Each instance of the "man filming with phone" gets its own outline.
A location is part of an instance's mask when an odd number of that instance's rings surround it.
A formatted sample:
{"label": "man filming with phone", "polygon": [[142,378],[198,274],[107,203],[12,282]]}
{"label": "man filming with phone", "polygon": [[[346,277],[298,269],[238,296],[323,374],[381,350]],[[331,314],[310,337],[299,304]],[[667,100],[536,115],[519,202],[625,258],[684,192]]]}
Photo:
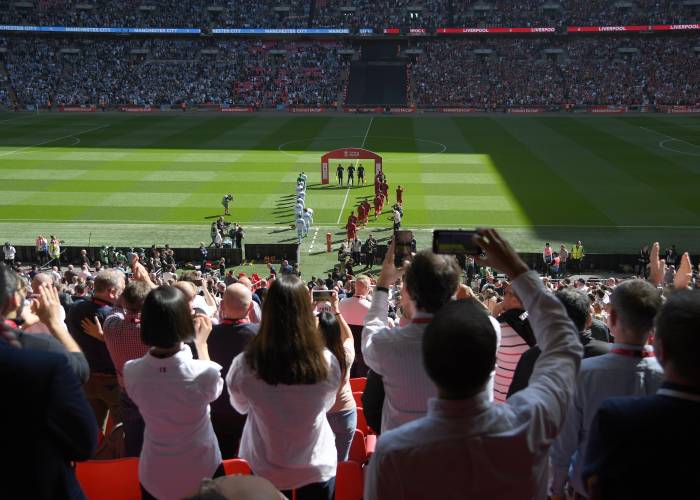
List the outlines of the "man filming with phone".
{"label": "man filming with phone", "polygon": [[[424,250],[411,257],[410,244],[413,234],[409,231],[398,231],[386,254],[377,283],[372,304],[366,317],[362,334],[362,352],[365,363],[375,372],[383,377],[386,395],[383,405],[381,430],[384,432],[426,415],[428,399],[437,395],[437,388],[427,375],[422,362],[422,336],[434,313],[451,300],[459,285],[460,269],[454,256],[436,254],[428,250]],[[389,328],[388,322],[389,288],[403,277],[402,294],[406,294],[414,307],[415,313],[410,323],[403,327]],[[402,252],[398,254],[402,260],[396,265],[396,248],[406,249],[406,239],[409,250],[408,254]]]}

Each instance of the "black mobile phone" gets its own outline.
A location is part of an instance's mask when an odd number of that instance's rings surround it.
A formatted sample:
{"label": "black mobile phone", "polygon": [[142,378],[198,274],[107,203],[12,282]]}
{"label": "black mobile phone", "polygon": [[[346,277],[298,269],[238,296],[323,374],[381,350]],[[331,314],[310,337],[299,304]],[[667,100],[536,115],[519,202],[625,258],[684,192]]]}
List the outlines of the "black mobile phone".
{"label": "black mobile phone", "polygon": [[412,254],[412,247],[413,233],[409,230],[399,230],[394,233],[395,251],[395,256],[394,263],[397,268],[399,268],[403,266],[404,261],[409,260]]}
{"label": "black mobile phone", "polygon": [[473,237],[477,232],[474,230],[463,230],[434,230],[433,235],[433,253],[438,254],[465,255],[481,255],[483,252],[479,246],[473,243]]}
{"label": "black mobile phone", "polygon": [[314,302],[321,302],[330,301],[332,298],[332,291],[330,290],[312,290],[312,297]]}

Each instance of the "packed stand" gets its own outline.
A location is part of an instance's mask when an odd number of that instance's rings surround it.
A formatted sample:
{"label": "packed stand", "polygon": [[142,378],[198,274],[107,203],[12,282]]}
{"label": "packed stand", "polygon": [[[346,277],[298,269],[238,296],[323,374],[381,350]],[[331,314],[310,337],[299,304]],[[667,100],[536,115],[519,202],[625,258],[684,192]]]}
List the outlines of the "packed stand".
{"label": "packed stand", "polygon": [[[346,46],[341,42],[275,42],[230,40],[217,42],[181,40],[119,40],[10,38],[4,60],[10,83],[22,105],[37,104],[45,108],[48,104],[85,105],[174,105],[185,102],[189,105],[210,104],[268,107],[281,105],[320,106],[333,106],[342,88],[341,80],[343,63],[337,51]],[[61,53],[61,49],[70,49],[71,53]]]}
{"label": "packed stand", "polygon": [[[557,64],[543,57],[543,50],[553,44],[548,40],[490,40],[440,40],[419,45],[424,51],[411,66],[410,78],[413,85],[412,92],[416,105],[423,107],[459,106],[491,109],[506,106],[546,106],[559,104],[564,101],[563,77]],[[491,52],[478,54],[474,50],[486,50]],[[533,71],[537,74],[537,78],[532,78]]]}
{"label": "packed stand", "polygon": [[697,23],[700,18],[700,5],[684,5],[684,0],[634,0],[629,6],[624,2],[613,2],[606,0],[566,0],[564,4],[566,8],[566,24],[573,26],[620,26],[627,25]]}
{"label": "packed stand", "polygon": [[[376,279],[362,274],[375,263],[337,267],[333,275],[306,283],[286,260],[265,278],[212,274],[207,269],[174,273],[176,257],[170,247],[120,251],[104,246],[97,262],[81,251],[77,268],[57,265],[56,238],[37,237],[37,258],[44,268],[20,266],[9,242],[3,248],[4,263],[0,265],[0,356],[4,394],[13,401],[33,386],[33,398],[2,413],[2,420],[16,431],[1,437],[3,449],[22,460],[12,462],[4,487],[8,495],[50,498],[58,486],[75,499],[82,494],[71,463],[117,456],[138,457],[138,480],[143,498],[181,498],[198,492],[202,477],[211,477],[221,494],[228,459],[240,456],[273,498],[331,499],[346,459],[365,462],[364,499],[387,499],[402,486],[408,499],[465,495],[503,497],[520,490],[528,498],[601,492],[602,498],[649,491],[679,494],[697,485],[687,482],[693,463],[677,452],[679,443],[695,444],[693,421],[699,416],[700,352],[696,331],[700,315],[700,279],[687,254],[655,244],[639,251],[639,278],[601,281],[555,277],[564,267],[580,271],[586,258],[582,243],[543,247],[544,278],[529,268],[495,230],[480,230],[474,241],[484,252],[477,260],[420,251],[397,263],[391,242]],[[655,466],[662,485],[639,484],[633,479],[648,468],[648,447],[666,451],[667,460]],[[359,429],[379,435],[371,457],[353,450]],[[663,434],[639,443],[639,433],[653,427]],[[45,476],[62,477],[61,485],[44,490]],[[473,454],[487,453],[495,459],[473,462]],[[441,475],[438,483],[423,480],[431,472]],[[299,193],[305,185],[303,173],[299,174]],[[97,452],[98,433],[106,433]]]}
{"label": "packed stand", "polygon": [[452,2],[453,9],[452,26],[461,27],[465,26],[472,27],[556,27],[561,25],[563,21],[563,9],[557,6],[566,4],[566,2],[559,2],[553,6],[551,2],[546,2],[542,0],[530,0],[515,2],[504,0],[489,1],[485,2],[473,0]]}
{"label": "packed stand", "polygon": [[[698,65],[689,63],[700,56],[694,49],[695,36],[655,37],[648,38],[597,38],[577,37],[564,42],[550,39],[484,40],[441,40],[418,45],[424,51],[411,66],[412,97],[416,105],[424,107],[457,106],[489,109],[499,107],[526,106],[558,107],[565,104],[579,106],[602,105],[694,105],[700,102],[700,70]],[[546,49],[556,49],[560,53],[546,54]],[[530,78],[534,70],[538,78]],[[455,64],[455,58],[459,58],[460,64]]]}
{"label": "packed stand", "polygon": [[217,27],[246,28],[304,28],[308,27],[311,4],[311,0],[246,0],[240,1],[227,2],[227,8],[222,14],[220,21],[222,25]]}
{"label": "packed stand", "polygon": [[[353,33],[362,28],[372,28],[377,32],[381,33],[383,28],[397,27],[402,28],[417,28],[434,29],[448,24],[449,0],[424,0],[420,1],[402,0],[385,0],[381,1],[357,0],[339,1],[316,0],[315,10],[311,22],[314,27],[330,28],[349,27]],[[340,7],[353,7],[355,11],[343,11]]]}

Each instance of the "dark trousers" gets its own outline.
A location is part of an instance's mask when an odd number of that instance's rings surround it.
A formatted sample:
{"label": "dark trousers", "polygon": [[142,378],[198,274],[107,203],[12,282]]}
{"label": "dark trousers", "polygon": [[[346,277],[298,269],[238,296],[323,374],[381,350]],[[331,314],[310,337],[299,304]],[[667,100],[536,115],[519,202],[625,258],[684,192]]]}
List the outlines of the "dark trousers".
{"label": "dark trousers", "polygon": [[135,403],[122,391],[120,401],[121,413],[125,436],[124,441],[126,457],[139,457],[142,450],[145,426],[145,423]]}
{"label": "dark trousers", "polygon": [[[159,500],[147,491],[141,483],[140,487],[142,495],[142,500]],[[212,476],[214,478],[225,476],[224,466],[221,463]]]}
{"label": "dark trousers", "polygon": [[212,411],[211,416],[212,425],[217,438],[222,457],[224,460],[238,457],[238,451],[243,430],[246,420],[246,416],[235,413],[231,409],[231,412]]}
{"label": "dark trousers", "polygon": [[[328,481],[321,483],[313,483],[294,490],[296,491],[296,500],[333,500],[335,485],[335,478],[333,478]],[[293,498],[292,490],[285,490],[281,492],[286,498],[291,499]]]}
{"label": "dark trousers", "polygon": [[581,272],[581,265],[582,259],[571,259],[571,263],[573,268],[573,272],[577,273],[575,274],[580,274]]}

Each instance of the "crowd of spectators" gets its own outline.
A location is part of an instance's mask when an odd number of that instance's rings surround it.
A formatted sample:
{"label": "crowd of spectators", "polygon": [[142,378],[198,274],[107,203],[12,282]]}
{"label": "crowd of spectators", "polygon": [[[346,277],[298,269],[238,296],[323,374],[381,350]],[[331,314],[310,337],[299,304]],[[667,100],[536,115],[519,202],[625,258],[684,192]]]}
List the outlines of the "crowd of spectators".
{"label": "crowd of spectators", "polygon": [[521,106],[600,105],[694,105],[700,102],[700,71],[696,62],[700,54],[694,50],[695,37],[675,37],[631,38],[576,38],[563,42],[550,39],[480,40],[440,40],[418,45],[424,51],[411,66],[412,97],[417,105],[422,107],[455,106],[486,108]]}
{"label": "crowd of spectators", "polygon": [[[1,418],[14,429],[0,439],[5,451],[23,460],[10,462],[4,488],[9,495],[54,498],[61,487],[65,497],[81,498],[72,463],[95,457],[98,433],[110,422],[121,430],[104,439],[99,452],[138,457],[142,498],[182,498],[197,492],[202,478],[224,476],[223,460],[240,455],[274,495],[300,499],[333,498],[337,464],[346,459],[360,413],[350,385],[350,373],[367,374],[362,413],[379,439],[365,471],[364,499],[388,499],[404,487],[402,498],[505,497],[518,490],[523,498],[559,497],[569,490],[579,497],[599,488],[603,498],[662,491],[677,496],[698,486],[688,478],[693,465],[677,447],[693,448],[697,435],[700,348],[696,332],[700,314],[700,280],[688,255],[669,248],[662,257],[658,242],[641,251],[643,277],[620,280],[548,279],[531,270],[496,231],[480,230],[474,241],[485,251],[477,261],[469,257],[461,267],[457,258],[419,250],[398,268],[391,243],[377,278],[351,274],[305,283],[288,263],[255,282],[243,274],[215,280],[200,271],[171,272],[175,257],[169,248],[129,251],[120,256],[106,247],[99,254],[109,268],[80,252],[80,268],[24,268],[10,258],[0,265],[0,370],[4,394],[24,404],[8,405]],[[666,458],[654,467],[660,482],[641,484],[633,479],[648,469],[648,453],[652,449]],[[640,442],[637,418],[664,435]],[[329,292],[314,303],[312,289]],[[545,263],[554,254],[548,244],[543,252]],[[47,476],[63,478],[45,489]],[[670,263],[676,266],[675,276],[667,280]],[[426,473],[440,481],[425,481]],[[473,460],[484,453],[490,460]]]}
{"label": "crowd of spectators", "polygon": [[[0,4],[0,24],[62,25],[100,27],[126,26],[131,27],[201,28],[222,27],[253,28],[258,27],[275,28],[336,27],[366,28],[409,27],[432,28],[446,26],[528,26],[657,24],[662,23],[693,23],[699,20],[700,7],[680,0],[636,0],[630,3],[605,0],[562,0],[556,3],[543,0],[528,0],[516,2],[508,0],[384,0],[380,1],[358,0],[212,0],[205,2],[182,2],[171,0],[154,2],[105,0],[41,0],[32,7],[20,6],[9,0],[2,0]],[[355,10],[340,10],[344,7]]]}
{"label": "crowd of spectators", "polygon": [[341,73],[344,62],[338,50],[347,46],[342,42],[300,42],[232,40],[214,42],[198,40],[119,40],[10,38],[5,41],[4,62],[10,83],[22,105],[37,104],[43,107],[50,103],[72,105],[176,105],[184,102],[188,105],[209,104],[273,107],[282,105],[333,106],[342,88]]}

